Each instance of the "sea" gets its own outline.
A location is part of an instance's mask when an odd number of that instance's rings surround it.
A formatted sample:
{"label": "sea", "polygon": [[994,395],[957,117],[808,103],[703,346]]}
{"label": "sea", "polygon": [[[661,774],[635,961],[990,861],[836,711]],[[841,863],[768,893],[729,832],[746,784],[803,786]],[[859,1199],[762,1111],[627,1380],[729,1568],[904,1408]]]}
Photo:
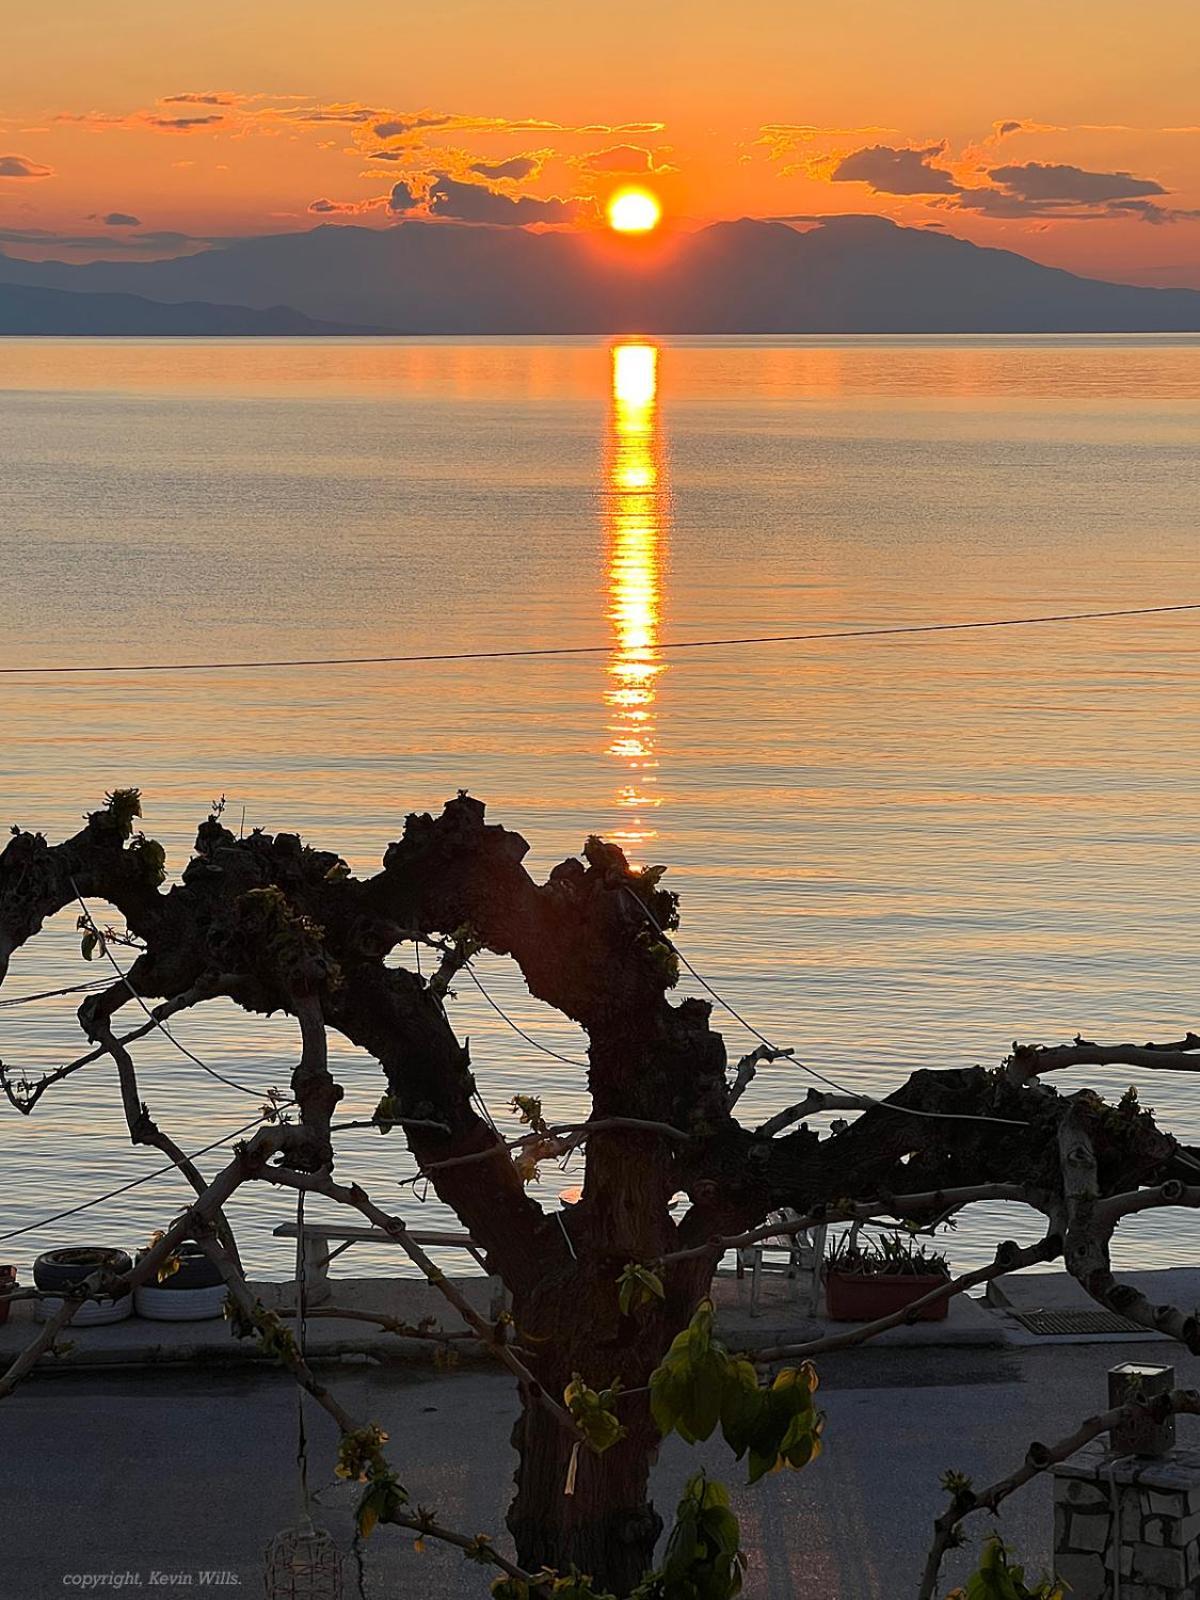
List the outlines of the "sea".
{"label": "sea", "polygon": [[[116,786],[135,786],[174,875],[214,802],[234,829],[291,830],[369,874],[410,812],[433,811],[463,788],[526,840],[539,878],[594,833],[621,843],[637,864],[664,864],[682,903],[681,950],[741,1019],[796,1057],[762,1069],[741,1106],[752,1124],[801,1098],[818,1072],[851,1090],[885,1094],[916,1068],[998,1064],[1016,1041],[1157,1040],[1196,1028],[1200,966],[1200,611],[947,631],[882,631],[1200,602],[1200,339],[1172,337],[645,339],[0,340],[0,822],[63,837]],[[187,1198],[156,1152],[130,1147],[111,1065],[99,1060],[49,1091],[28,1118],[0,1102],[0,1257],[24,1269],[39,1250],[82,1241],[137,1246]],[[296,1026],[217,1002],[174,1019],[175,1037],[203,1066],[157,1035],[135,1045],[144,1096],[161,1126],[212,1170],[272,1086],[285,1087],[297,1050]],[[487,956],[449,1003],[491,1117],[514,1132],[513,1095],[538,1092],[554,1121],[586,1112],[582,1034],[530,997],[509,965]],[[16,956],[0,997],[0,1056],[12,1075],[39,1076],[82,1052],[76,993],[11,1007],[12,999],[105,976],[83,960],[73,906]],[[395,1137],[360,1129],[341,1136],[339,1166],[386,1208],[433,1228],[450,1222]],[[1189,1077],[1109,1068],[1059,1074],[1056,1086],[1119,1095],[1132,1079],[1169,1129],[1200,1141],[1200,1086]],[[231,1211],[249,1266],[268,1277],[291,1272],[288,1195],[240,1194]],[[1200,1220],[1186,1211],[1131,1218],[1118,1238],[1118,1261],[1162,1267],[1196,1258]],[[970,1212],[944,1244],[956,1266],[987,1260],[1000,1238],[1033,1239],[1040,1219],[1014,1206]],[[332,1051],[349,1118],[369,1116],[383,1088],[377,1066],[340,1043]],[[581,1157],[543,1167],[533,1192],[550,1208],[583,1179]],[[758,1041],[729,1010],[715,1007],[732,1061]],[[382,1271],[392,1257],[360,1246],[343,1270]],[[325,658],[450,656],[329,666]],[[74,675],[31,672],[60,665],[110,669]]]}

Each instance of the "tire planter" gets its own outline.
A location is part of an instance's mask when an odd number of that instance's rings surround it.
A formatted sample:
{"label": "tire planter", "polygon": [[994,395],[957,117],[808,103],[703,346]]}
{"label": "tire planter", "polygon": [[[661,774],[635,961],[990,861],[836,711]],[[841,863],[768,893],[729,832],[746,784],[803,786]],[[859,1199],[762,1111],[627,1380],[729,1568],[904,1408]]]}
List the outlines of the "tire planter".
{"label": "tire planter", "polygon": [[196,1244],[184,1244],[179,1251],[180,1265],[170,1276],[161,1281],[139,1286],[135,1292],[135,1306],[138,1316],[157,1321],[188,1321],[211,1320],[223,1315],[227,1290],[218,1270]]}
{"label": "tire planter", "polygon": [[[834,1269],[826,1273],[825,1287],[827,1316],[832,1321],[866,1322],[900,1311],[948,1281],[943,1274],[902,1275],[898,1274],[851,1274]],[[949,1302],[948,1297],[921,1310],[914,1315],[914,1321],[941,1321],[947,1317]]]}
{"label": "tire planter", "polygon": [[[50,1294],[37,1302],[37,1319],[44,1322],[62,1308],[63,1300],[52,1293],[56,1290],[66,1290],[79,1284],[102,1266],[114,1273],[128,1272],[132,1266],[131,1258],[125,1250],[109,1247],[83,1246],[47,1251],[35,1259],[33,1271],[35,1287]],[[121,1321],[132,1314],[134,1297],[128,1293],[118,1298],[103,1296],[83,1302],[72,1318],[72,1326],[101,1325]]]}
{"label": "tire planter", "polygon": [[[117,1299],[107,1296],[86,1301],[75,1313],[71,1320],[71,1327],[97,1326],[123,1321],[132,1315],[134,1303],[132,1294],[127,1294]],[[48,1296],[37,1301],[37,1320],[45,1322],[62,1308],[63,1300],[52,1296]]]}

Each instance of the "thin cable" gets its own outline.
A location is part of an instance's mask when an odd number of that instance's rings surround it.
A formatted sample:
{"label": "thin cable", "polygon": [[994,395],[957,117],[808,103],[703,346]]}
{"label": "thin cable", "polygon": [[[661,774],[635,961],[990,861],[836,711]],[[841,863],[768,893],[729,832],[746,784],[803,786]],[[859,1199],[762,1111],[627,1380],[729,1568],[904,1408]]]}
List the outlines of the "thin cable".
{"label": "thin cable", "polygon": [[163,1021],[157,1017],[133,986],[130,980],[110,952],[107,942],[99,932],[88,908],[73,878],[70,878],[71,886],[81,907],[89,929],[99,938],[102,951],[125,987],[147,1017],[179,1052],[209,1075],[221,1083],[261,1102],[264,1098],[264,1091],[252,1089],[225,1076],[210,1066],[177,1039]]}
{"label": "thin cable", "polygon": [[[960,1120],[1020,1127],[1030,1126],[1026,1121],[971,1114],[927,1111],[895,1104],[847,1087],[791,1056],[790,1061],[837,1093],[854,1096],[877,1107],[915,1117],[942,1120]],[[766,1047],[777,1054],[783,1054],[775,1044],[744,1017],[702,976],[661,926],[648,907],[625,885],[621,885],[624,891],[643,914],[664,943],[677,957],[695,979],[726,1011]]]}
{"label": "thin cable", "polygon": [[[346,657],[221,660],[168,663],[150,662],[80,665],[0,666],[0,675],[59,675],[271,670],[307,667],[437,663],[611,654],[612,644],[605,644]],[[1004,618],[866,628],[666,641],[656,644],[656,651],[669,651],[930,634],[1171,614],[1200,610],[1200,601],[1176,604]]]}
{"label": "thin cable", "polygon": [[63,988],[45,991],[0,1000],[0,1009],[5,1009],[45,999],[106,987],[108,980],[99,979]]}
{"label": "thin cable", "polygon": [[[131,1190],[169,1172],[178,1170],[176,1163],[172,1162],[80,1204],[0,1235],[0,1243],[16,1238],[62,1220],[72,1217]],[[263,1119],[258,1117],[191,1154],[187,1159],[194,1161],[258,1125]]]}
{"label": "thin cable", "polygon": [[507,1023],[510,1028],[535,1049],[565,1064],[588,1071],[588,1063],[568,1057],[541,1043],[524,1030],[515,1020],[508,1015],[490,994],[479,979],[469,961],[465,969],[489,1005]]}

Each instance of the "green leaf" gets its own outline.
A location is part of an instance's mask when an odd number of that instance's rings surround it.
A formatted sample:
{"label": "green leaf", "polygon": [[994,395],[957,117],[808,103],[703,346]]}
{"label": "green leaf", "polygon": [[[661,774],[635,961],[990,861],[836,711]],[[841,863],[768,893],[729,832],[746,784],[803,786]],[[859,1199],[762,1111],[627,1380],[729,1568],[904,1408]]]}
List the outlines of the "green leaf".
{"label": "green leaf", "polygon": [[618,1279],[619,1289],[619,1309],[623,1315],[629,1315],[635,1310],[651,1303],[656,1298],[661,1301],[665,1299],[665,1291],[661,1278],[651,1270],[635,1262],[629,1262]]}

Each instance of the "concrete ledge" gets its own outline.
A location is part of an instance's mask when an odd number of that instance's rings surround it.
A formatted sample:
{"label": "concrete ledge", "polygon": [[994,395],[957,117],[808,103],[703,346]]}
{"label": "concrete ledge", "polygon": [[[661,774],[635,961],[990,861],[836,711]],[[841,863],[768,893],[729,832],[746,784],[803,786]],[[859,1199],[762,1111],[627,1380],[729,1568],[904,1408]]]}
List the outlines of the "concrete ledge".
{"label": "concrete ledge", "polygon": [[[223,1318],[199,1322],[155,1322],[136,1317],[99,1327],[66,1328],[61,1343],[71,1348],[42,1358],[38,1373],[94,1367],[238,1364],[264,1362],[256,1341],[235,1339]],[[785,1279],[764,1301],[762,1317],[749,1316],[749,1281],[719,1275],[714,1286],[719,1334],[732,1348],[750,1351],[850,1332],[855,1325],[799,1316]],[[492,1360],[479,1341],[465,1338],[441,1296],[421,1280],[413,1279],[334,1279],[331,1306],[359,1313],[372,1312],[412,1326],[431,1318],[436,1331],[449,1335],[456,1359]],[[446,1347],[436,1342],[405,1337],[358,1316],[332,1317],[320,1305],[309,1314],[306,1348],[314,1361],[354,1357],[429,1366]],[[1001,1346],[1007,1342],[1006,1319],[962,1295],[952,1302],[946,1320],[898,1327],[870,1341],[870,1347]],[[14,1302],[8,1323],[0,1327],[0,1368],[11,1362],[39,1331],[32,1301]],[[292,1283],[251,1283],[251,1287],[267,1307],[290,1317],[295,1296]],[[482,1315],[487,1316],[491,1282],[477,1276],[452,1280]]]}

